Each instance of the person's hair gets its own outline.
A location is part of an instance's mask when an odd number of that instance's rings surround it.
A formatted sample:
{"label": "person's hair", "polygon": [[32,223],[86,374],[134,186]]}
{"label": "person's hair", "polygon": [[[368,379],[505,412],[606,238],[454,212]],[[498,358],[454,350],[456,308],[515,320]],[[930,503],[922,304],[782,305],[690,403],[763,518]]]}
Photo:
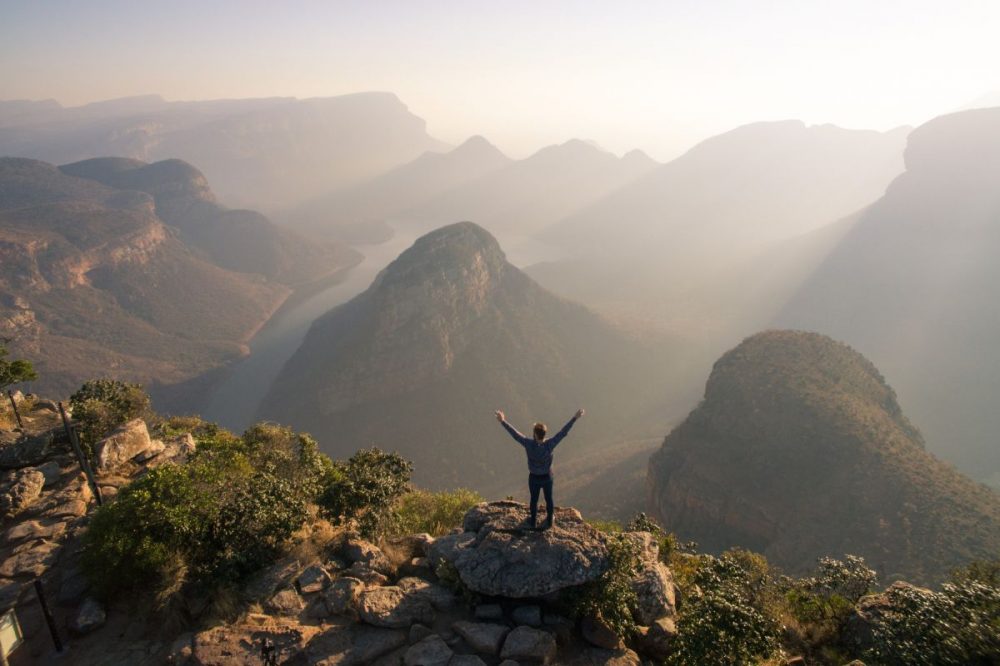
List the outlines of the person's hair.
{"label": "person's hair", "polygon": [[547,431],[547,427],[544,423],[536,422],[533,427],[534,434],[536,439],[544,439],[546,435]]}

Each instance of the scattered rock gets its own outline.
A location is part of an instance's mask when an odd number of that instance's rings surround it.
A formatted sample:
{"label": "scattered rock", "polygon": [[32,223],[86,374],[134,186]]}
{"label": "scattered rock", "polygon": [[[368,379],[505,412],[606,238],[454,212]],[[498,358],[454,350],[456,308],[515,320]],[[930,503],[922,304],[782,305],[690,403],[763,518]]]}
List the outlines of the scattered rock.
{"label": "scattered rock", "polygon": [[96,450],[97,469],[102,471],[114,468],[132,459],[152,446],[147,426],[143,419],[133,419],[118,427],[107,437],[97,443]]}
{"label": "scattered rock", "polygon": [[499,620],[503,618],[503,612],[502,607],[498,604],[480,604],[475,607],[474,616],[480,620]]}
{"label": "scattered rock", "polygon": [[377,547],[369,542],[361,539],[349,538],[345,543],[342,550],[344,557],[352,564],[360,563],[372,570],[385,575],[390,575],[392,571],[392,566],[385,554]]}
{"label": "scattered rock", "polygon": [[372,569],[360,562],[356,562],[342,572],[343,575],[352,577],[362,581],[369,586],[383,586],[388,584],[389,580],[387,576]]}
{"label": "scattered rock", "polygon": [[586,641],[598,647],[610,650],[615,650],[623,646],[622,639],[618,635],[600,616],[588,615],[581,620],[581,634]]}
{"label": "scattered rock", "polygon": [[75,633],[81,635],[89,633],[103,625],[106,620],[106,613],[102,605],[92,598],[87,598],[81,605],[77,612],[73,617],[70,623],[70,629]]}
{"label": "scattered rock", "polygon": [[144,463],[163,453],[166,448],[165,444],[159,440],[152,440],[149,447],[132,458],[135,463]]}
{"label": "scattered rock", "polygon": [[550,663],[555,656],[557,649],[556,642],[552,635],[542,630],[522,626],[516,628],[509,633],[503,645],[500,656],[503,659],[526,660],[540,661],[545,664]]}
{"label": "scattered rock", "polygon": [[316,635],[306,646],[306,663],[317,666],[366,666],[406,644],[406,633],[402,631],[362,625],[349,625],[347,626],[334,626]]}
{"label": "scattered rock", "polygon": [[535,605],[519,606],[514,609],[511,615],[512,619],[516,624],[537,627],[541,626],[542,622],[541,610],[539,606]]}
{"label": "scattered rock", "polygon": [[506,637],[511,630],[506,626],[498,624],[464,621],[452,623],[453,630],[466,641],[469,646],[476,652],[489,655],[498,655]]}
{"label": "scattered rock", "polygon": [[433,623],[434,611],[429,601],[421,594],[409,593],[395,586],[366,589],[359,595],[358,608],[361,619],[371,625],[390,628],[406,628],[417,622],[428,624]]}
{"label": "scattered rock", "polygon": [[645,654],[655,659],[664,660],[668,657],[672,650],[672,644],[677,635],[677,631],[674,619],[665,617],[657,620],[648,627],[640,627],[636,642],[638,648]]}
{"label": "scattered rock", "polygon": [[45,478],[42,472],[34,469],[30,469],[9,473],[0,493],[0,519],[12,518],[35,503],[38,499],[45,483]]}
{"label": "scattered rock", "polygon": [[656,619],[675,615],[675,585],[671,571],[662,563],[657,560],[646,566],[632,582],[632,587],[638,597],[638,603],[634,616],[637,623],[641,625],[651,625]]}
{"label": "scattered rock", "polygon": [[408,635],[408,642],[412,645],[435,633],[430,628],[424,625],[418,623],[411,626]]}
{"label": "scattered rock", "polygon": [[297,592],[291,588],[286,588],[273,595],[267,604],[267,608],[273,612],[283,615],[295,615],[302,611],[305,607],[305,603]]}
{"label": "scattered rock", "polygon": [[329,585],[331,578],[328,572],[321,566],[317,564],[313,564],[308,567],[298,576],[297,581],[300,590],[303,594],[307,594],[321,591]]}
{"label": "scattered rock", "polygon": [[50,486],[59,480],[62,474],[62,470],[58,462],[53,460],[50,460],[34,468],[38,471],[42,473],[45,478],[45,487]]}
{"label": "scattered rock", "polygon": [[432,545],[431,552],[451,562],[457,570],[463,582],[471,589],[485,595],[515,598],[540,597],[559,590],[597,579],[607,567],[607,549],[604,535],[583,521],[575,509],[556,508],[556,527],[544,531],[524,530],[528,516],[528,506],[511,500],[478,504],[466,513],[463,523],[468,537],[461,541],[456,537],[449,547],[438,548],[440,543],[451,538],[443,536]]}
{"label": "scattered rock", "polygon": [[405,666],[447,666],[454,653],[441,637],[436,635],[431,635],[410,647],[405,653],[404,662]]}
{"label": "scattered rock", "polygon": [[354,613],[356,600],[366,585],[360,580],[349,577],[341,577],[332,581],[324,593],[324,600],[329,613],[335,615],[345,615]]}
{"label": "scattered rock", "polygon": [[0,447],[0,469],[9,470],[39,465],[49,457],[55,434],[51,431],[42,434],[22,437],[13,443]]}
{"label": "scattered rock", "polygon": [[444,611],[450,609],[455,605],[457,598],[455,594],[447,588],[439,584],[427,582],[423,579],[415,577],[406,577],[401,579],[397,582],[397,586],[407,592],[411,592],[422,596],[426,598],[436,610]]}

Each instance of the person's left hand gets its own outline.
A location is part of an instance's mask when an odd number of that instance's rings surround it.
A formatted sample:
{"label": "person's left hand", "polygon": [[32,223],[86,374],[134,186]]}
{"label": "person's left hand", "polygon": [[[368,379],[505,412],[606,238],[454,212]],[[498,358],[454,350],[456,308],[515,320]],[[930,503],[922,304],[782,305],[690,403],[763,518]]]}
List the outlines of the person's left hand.
{"label": "person's left hand", "polygon": [[505,420],[505,415],[503,411],[498,409],[495,413],[498,422],[503,423]]}
{"label": "person's left hand", "polygon": [[579,419],[585,415],[585,409],[582,408],[577,411],[575,418]]}

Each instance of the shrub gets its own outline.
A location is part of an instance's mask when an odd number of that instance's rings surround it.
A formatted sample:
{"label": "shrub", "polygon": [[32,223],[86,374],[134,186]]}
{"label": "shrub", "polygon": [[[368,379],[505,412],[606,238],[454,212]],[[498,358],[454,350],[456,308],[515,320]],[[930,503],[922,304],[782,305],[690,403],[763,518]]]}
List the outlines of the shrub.
{"label": "shrub", "polygon": [[637,628],[632,616],[638,605],[638,599],[632,585],[632,581],[638,573],[641,565],[638,544],[624,533],[612,533],[607,536],[608,560],[608,567],[598,580],[580,586],[565,594],[565,602],[572,617],[598,616],[623,639],[635,635]]}
{"label": "shrub", "polygon": [[311,438],[277,426],[265,425],[252,428],[239,438],[216,430],[215,437],[198,448],[186,465],[162,465],[123,489],[113,502],[98,509],[84,538],[83,568],[99,593],[106,597],[125,589],[150,589],[155,593],[169,590],[171,594],[158,594],[162,606],[190,583],[211,588],[237,581],[269,563],[308,516],[307,503],[315,499],[332,464],[323,460]]}
{"label": "shrub", "polygon": [[393,525],[393,533],[399,535],[425,532],[435,536],[440,536],[462,523],[464,515],[470,508],[483,501],[483,497],[474,491],[466,489],[457,489],[453,491],[432,492],[423,490],[414,490],[403,495],[399,500]]}
{"label": "shrub", "polygon": [[126,383],[113,379],[97,379],[88,381],[69,398],[73,413],[73,418],[77,423],[82,445],[91,453],[93,445],[116,427],[132,419],[149,416],[150,399],[140,385]]}
{"label": "shrub", "polygon": [[396,453],[386,453],[373,447],[360,450],[345,462],[334,463],[327,478],[328,482],[318,502],[325,513],[336,525],[350,520],[355,522],[363,537],[372,538],[384,532],[395,520],[395,505],[400,496],[409,490],[409,482],[412,472],[412,464]]}
{"label": "shrub", "polygon": [[682,608],[677,624],[679,634],[669,663],[681,665],[753,663],[768,656],[776,649],[779,625],[769,604],[776,594],[776,587],[763,556],[737,550],[725,553],[720,557],[702,556],[693,581],[700,593],[691,596]]}
{"label": "shrub", "polygon": [[977,560],[972,562],[967,565],[952,572],[951,578],[953,583],[958,584],[962,584],[972,582],[978,582],[994,588],[1000,588],[1000,560]]}
{"label": "shrub", "polygon": [[0,390],[4,390],[8,387],[18,383],[30,381],[38,378],[31,362],[23,359],[7,360],[8,352],[6,348],[7,339],[0,339]]}
{"label": "shrub", "polygon": [[940,593],[907,586],[890,587],[886,592],[891,610],[882,614],[873,627],[873,646],[865,656],[874,662],[891,666],[955,665],[995,664],[1000,651],[1000,588],[976,581],[960,584],[945,583]]}
{"label": "shrub", "polygon": [[812,591],[827,597],[838,596],[846,600],[853,606],[861,597],[869,593],[874,589],[877,582],[877,576],[875,571],[869,568],[863,558],[859,556],[848,554],[843,561],[827,557],[820,558],[818,562],[818,571],[816,576],[805,580],[805,585]]}

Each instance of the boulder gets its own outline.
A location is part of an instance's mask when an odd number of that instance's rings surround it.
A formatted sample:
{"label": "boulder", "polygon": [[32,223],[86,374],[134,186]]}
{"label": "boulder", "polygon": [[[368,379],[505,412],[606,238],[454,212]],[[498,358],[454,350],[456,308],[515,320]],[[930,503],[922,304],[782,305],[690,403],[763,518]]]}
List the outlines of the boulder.
{"label": "boulder", "polygon": [[452,650],[439,635],[433,634],[413,645],[406,651],[404,658],[404,666],[447,666],[454,654]]}
{"label": "boulder", "polygon": [[284,615],[295,615],[302,611],[305,607],[305,603],[297,592],[291,588],[286,588],[273,595],[266,605],[269,610],[277,614]]}
{"label": "boulder", "polygon": [[434,610],[428,599],[419,593],[407,592],[396,586],[388,586],[367,589],[360,593],[358,600],[358,611],[362,621],[375,626],[402,629],[418,622],[430,625],[434,619]]}
{"label": "boulder", "polygon": [[360,563],[372,570],[385,575],[390,575],[392,571],[392,565],[386,556],[379,548],[367,541],[355,538],[348,538],[341,550],[346,560],[352,564]]}
{"label": "boulder", "polygon": [[160,440],[152,440],[148,448],[134,456],[133,461],[137,463],[144,463],[162,454],[166,448],[165,444]]}
{"label": "boulder", "polygon": [[45,486],[48,487],[55,483],[60,479],[62,472],[59,462],[54,460],[50,460],[34,468],[38,471],[42,473],[45,479]]}
{"label": "boulder", "polygon": [[283,588],[291,585],[294,580],[302,570],[302,565],[296,558],[286,557],[276,562],[253,576],[244,588],[245,595],[251,600],[260,601],[270,598],[274,593]]}
{"label": "boulder", "polygon": [[312,564],[300,573],[296,581],[302,594],[307,594],[321,591],[329,585],[331,578],[328,572],[320,564]]}
{"label": "boulder", "polygon": [[406,633],[402,631],[362,625],[335,625],[314,636],[306,647],[304,663],[314,666],[366,666],[406,644]]}
{"label": "boulder", "polygon": [[117,428],[109,435],[97,443],[96,449],[97,471],[103,471],[111,470],[132,459],[152,446],[147,426],[144,420],[136,418],[123,424]]}
{"label": "boulder", "polygon": [[672,650],[673,642],[677,635],[677,630],[673,618],[665,617],[657,620],[648,627],[640,627],[638,636],[636,638],[636,648],[648,656],[661,661],[668,658]]}
{"label": "boulder", "polygon": [[324,598],[327,609],[330,614],[337,615],[353,614],[355,610],[355,604],[359,595],[365,588],[365,584],[360,580],[349,577],[339,577],[331,582],[324,592]]}
{"label": "boulder", "polygon": [[552,635],[542,630],[522,626],[514,629],[507,636],[502,647],[500,657],[504,659],[539,661],[544,664],[551,663],[555,657],[557,649],[556,641]]}
{"label": "boulder", "polygon": [[503,609],[499,604],[493,603],[488,604],[480,604],[475,607],[474,614],[475,618],[481,620],[501,620],[503,617]]}
{"label": "boulder", "polygon": [[465,621],[460,621],[452,624],[452,628],[476,652],[493,656],[498,655],[505,639],[510,630],[506,625]]}
{"label": "boulder", "polygon": [[14,472],[9,472],[0,492],[0,519],[12,518],[35,503],[38,499],[45,483],[45,477],[43,473],[34,469],[27,469]]}
{"label": "boulder", "polygon": [[426,598],[436,610],[443,611],[451,609],[455,604],[457,600],[455,593],[440,584],[430,583],[421,578],[413,577],[400,578],[396,585],[408,593],[411,592],[417,594]]}
{"label": "boulder", "polygon": [[49,456],[52,448],[54,437],[54,430],[42,434],[23,437],[13,443],[0,446],[0,469],[5,470],[17,469],[42,464]]}
{"label": "boulder", "polygon": [[634,620],[641,625],[650,625],[656,620],[662,617],[672,617],[675,613],[675,585],[672,574],[669,568],[659,561],[654,561],[647,564],[644,568],[632,582],[632,587],[636,594],[638,601],[637,607],[634,613]]}
{"label": "boulder", "polygon": [[622,648],[614,650],[592,647],[587,647],[576,654],[565,662],[566,666],[640,666],[642,662],[638,654],[628,648]]}
{"label": "boulder", "polygon": [[40,577],[56,560],[59,553],[59,548],[57,544],[47,541],[42,541],[34,544],[29,548],[15,553],[0,564],[0,576],[9,578],[22,577]]}
{"label": "boulder", "polygon": [[542,622],[541,608],[536,605],[529,605],[527,606],[519,606],[514,609],[511,615],[514,622],[519,625],[524,625],[533,627],[537,627],[541,626]]}
{"label": "boulder", "polygon": [[623,646],[622,638],[599,616],[591,615],[587,615],[581,621],[581,633],[584,639],[591,644],[598,647],[610,650],[616,650]]}
{"label": "boulder", "polygon": [[440,561],[454,562],[460,550],[475,541],[476,536],[474,533],[458,532],[460,533],[446,535],[438,538],[428,546],[428,552],[427,557],[430,561],[431,567],[436,567]]}
{"label": "boulder", "polygon": [[411,645],[417,643],[426,638],[434,633],[430,628],[424,625],[418,623],[411,626],[408,633],[408,641]]}
{"label": "boulder", "polygon": [[482,659],[475,655],[455,655],[450,661],[448,666],[487,666],[485,662]]}
{"label": "boulder", "polygon": [[231,664],[261,664],[261,645],[266,640],[272,642],[277,663],[300,663],[304,656],[307,641],[318,632],[318,628],[300,624],[290,619],[251,615],[242,622],[217,626],[194,634],[186,649],[183,644],[177,646],[181,655],[190,651],[192,664],[219,666]]}
{"label": "boulder", "polygon": [[[479,504],[468,511],[463,522],[466,531],[462,536],[438,538],[431,547],[431,553],[452,563],[464,583],[473,591],[486,595],[513,598],[535,598],[597,579],[607,567],[607,549],[604,535],[583,521],[576,509],[557,508],[555,513],[556,523],[552,529],[541,531],[524,529],[529,513],[526,505],[511,500]],[[445,540],[452,540],[448,547],[438,547]]]}
{"label": "boulder", "polygon": [[362,581],[369,586],[383,586],[388,584],[389,580],[387,576],[372,569],[362,562],[356,562],[342,571],[342,575],[352,577]]}
{"label": "boulder", "polygon": [[86,598],[70,621],[70,629],[75,633],[79,635],[83,635],[91,632],[103,625],[106,620],[106,613],[101,604],[92,598]]}

